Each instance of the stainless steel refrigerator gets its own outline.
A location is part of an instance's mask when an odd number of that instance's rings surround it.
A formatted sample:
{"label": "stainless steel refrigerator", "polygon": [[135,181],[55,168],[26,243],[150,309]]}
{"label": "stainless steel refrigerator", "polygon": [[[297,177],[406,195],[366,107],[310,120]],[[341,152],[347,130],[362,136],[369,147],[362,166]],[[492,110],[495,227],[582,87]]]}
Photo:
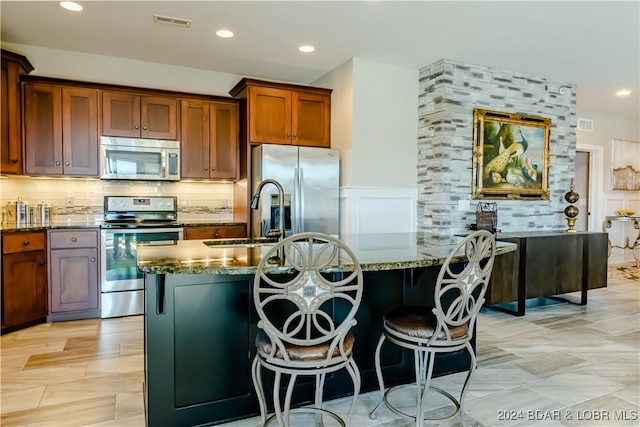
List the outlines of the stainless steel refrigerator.
{"label": "stainless steel refrigerator", "polygon": [[[254,194],[259,183],[268,178],[278,181],[283,187],[285,195],[284,204],[285,236],[305,231],[315,231],[337,236],[339,231],[339,151],[330,149],[264,144],[253,148],[252,153],[252,194]],[[251,211],[252,237],[265,236],[268,230],[279,228],[279,196],[275,185],[269,184],[262,189],[259,208]]]}

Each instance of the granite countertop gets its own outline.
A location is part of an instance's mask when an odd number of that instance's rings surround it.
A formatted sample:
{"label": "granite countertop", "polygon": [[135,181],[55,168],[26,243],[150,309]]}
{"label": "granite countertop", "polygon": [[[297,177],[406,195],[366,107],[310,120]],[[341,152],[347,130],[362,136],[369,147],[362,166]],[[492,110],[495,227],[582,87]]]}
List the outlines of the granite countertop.
{"label": "granite countertop", "polygon": [[[148,244],[139,244],[137,253],[139,270],[144,273],[157,274],[254,274],[263,256],[270,248],[269,244],[254,245],[249,247],[242,245],[207,245],[205,240],[180,240],[166,245]],[[388,233],[386,234],[369,234],[344,236],[340,239],[353,250],[361,265],[363,271],[378,271],[441,265],[452,250],[462,237],[440,235],[429,233]],[[353,269],[353,264],[341,261],[323,271],[332,272],[349,271]],[[518,248],[515,243],[497,242],[497,255],[514,251]],[[291,273],[292,268],[276,264],[268,271],[272,273]],[[465,260],[461,255],[459,261]]]}
{"label": "granite countertop", "polygon": [[[68,219],[54,220],[48,225],[43,225],[29,224],[25,225],[7,224],[0,226],[0,232],[5,233],[15,232],[36,231],[55,229],[99,228],[103,221],[102,218],[90,218],[84,219]],[[194,226],[198,227],[211,226],[246,226],[245,222],[222,221],[209,219],[187,219],[183,220],[179,219],[178,222],[184,226]]]}

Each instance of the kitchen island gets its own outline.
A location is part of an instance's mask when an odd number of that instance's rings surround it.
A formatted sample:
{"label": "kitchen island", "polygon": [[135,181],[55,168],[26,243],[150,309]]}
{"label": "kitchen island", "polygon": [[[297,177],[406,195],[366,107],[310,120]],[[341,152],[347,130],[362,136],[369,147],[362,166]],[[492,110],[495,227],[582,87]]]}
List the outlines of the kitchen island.
{"label": "kitchen island", "polygon": [[[257,316],[253,307],[252,284],[257,266],[270,245],[263,242],[190,240],[161,245],[138,245],[138,267],[145,275],[145,391],[147,422],[150,427],[213,424],[258,415],[259,409],[250,374],[250,366],[255,353],[254,338],[256,334]],[[427,233],[386,234],[345,236],[341,238],[355,252],[364,273],[364,294],[356,317],[354,355],[362,377],[361,392],[377,389],[373,354],[382,329],[382,316],[389,309],[403,305],[432,303],[434,285],[440,266],[461,238]],[[382,351],[383,371],[387,386],[411,382],[414,374],[413,354],[394,346],[384,346]],[[324,389],[324,401],[350,394],[352,390],[346,371],[327,376]],[[439,356],[434,375],[466,370],[470,359],[464,351],[455,354]],[[294,395],[294,405],[313,401],[313,383],[308,379],[299,379]],[[326,269],[326,274],[340,274],[353,270],[350,263],[340,262]],[[514,243],[498,242],[497,255],[515,251],[517,247]],[[274,274],[291,274],[292,270],[286,265],[273,265],[269,271]],[[462,253],[458,260],[462,264],[464,260]]]}

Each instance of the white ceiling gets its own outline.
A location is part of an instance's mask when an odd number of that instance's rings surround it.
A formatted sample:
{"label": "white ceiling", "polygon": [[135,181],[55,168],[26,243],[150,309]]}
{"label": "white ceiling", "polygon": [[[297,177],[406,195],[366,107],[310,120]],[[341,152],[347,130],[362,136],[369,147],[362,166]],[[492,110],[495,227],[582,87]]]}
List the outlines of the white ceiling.
{"label": "white ceiling", "polygon": [[[552,82],[577,84],[577,109],[636,118],[640,118],[640,1],[350,1],[80,1],[85,11],[73,13],[63,10],[56,1],[15,1],[1,0],[1,41],[191,67],[260,78],[307,84],[354,57],[399,66],[418,69],[441,59],[447,59],[488,66],[544,78]],[[190,29],[153,23],[153,14],[192,20]],[[232,30],[237,35],[231,39],[217,38],[213,32],[222,27]],[[300,44],[312,44],[317,48],[313,54],[301,54],[296,50]],[[615,91],[627,87],[633,93],[625,98],[615,97]]]}

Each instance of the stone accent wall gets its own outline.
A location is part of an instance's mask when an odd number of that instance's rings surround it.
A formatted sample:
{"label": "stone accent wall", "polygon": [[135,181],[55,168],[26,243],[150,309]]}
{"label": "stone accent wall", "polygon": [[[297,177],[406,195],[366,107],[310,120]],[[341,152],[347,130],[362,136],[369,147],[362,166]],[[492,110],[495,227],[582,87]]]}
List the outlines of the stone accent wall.
{"label": "stone accent wall", "polygon": [[[467,64],[450,60],[441,60],[421,69],[419,74],[418,151],[417,183],[418,189],[418,230],[452,234],[467,230],[470,223],[475,223],[476,200],[472,200],[473,109],[478,108],[513,113],[529,114],[551,118],[549,186],[551,200],[497,200],[498,212],[498,228],[505,232],[528,230],[566,229],[567,225],[563,211],[568,204],[563,198],[575,173],[576,131],[576,84],[551,82],[543,78],[484,66]],[[471,200],[469,210],[459,210],[459,200]]]}

